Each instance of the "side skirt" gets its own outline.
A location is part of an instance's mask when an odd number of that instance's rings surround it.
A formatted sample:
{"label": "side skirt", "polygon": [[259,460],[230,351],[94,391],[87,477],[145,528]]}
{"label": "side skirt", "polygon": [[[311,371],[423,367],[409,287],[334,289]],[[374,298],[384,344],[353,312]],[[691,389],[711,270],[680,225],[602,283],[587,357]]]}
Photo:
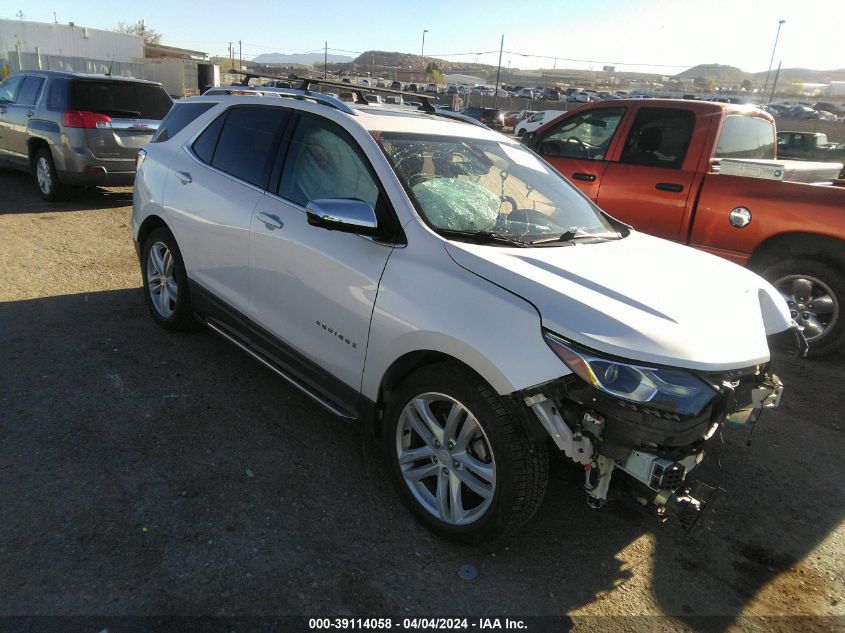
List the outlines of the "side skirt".
{"label": "side skirt", "polygon": [[200,319],[213,331],[248,354],[296,388],[339,417],[351,421],[370,421],[376,410],[375,404],[355,390],[324,370],[282,341],[253,322],[247,317],[223,302],[193,281],[189,280],[192,304]]}

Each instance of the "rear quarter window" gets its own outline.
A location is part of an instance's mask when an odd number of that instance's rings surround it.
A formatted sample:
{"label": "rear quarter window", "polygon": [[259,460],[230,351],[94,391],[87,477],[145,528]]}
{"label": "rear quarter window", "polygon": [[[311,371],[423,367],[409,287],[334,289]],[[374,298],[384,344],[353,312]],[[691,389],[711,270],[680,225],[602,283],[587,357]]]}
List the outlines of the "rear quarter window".
{"label": "rear quarter window", "polygon": [[179,133],[185,127],[206,111],[215,106],[216,102],[195,102],[191,103],[175,103],[163,120],[157,131],[150,142],[161,142],[165,141]]}
{"label": "rear quarter window", "polygon": [[775,159],[776,138],[774,126],[764,118],[750,116],[732,115],[725,118],[720,135],[715,154],[715,158]]}
{"label": "rear quarter window", "polygon": [[157,120],[163,119],[171,107],[173,102],[160,85],[110,80],[105,81],[73,80],[70,91],[70,105],[72,110],[95,112],[117,118],[135,118]]}

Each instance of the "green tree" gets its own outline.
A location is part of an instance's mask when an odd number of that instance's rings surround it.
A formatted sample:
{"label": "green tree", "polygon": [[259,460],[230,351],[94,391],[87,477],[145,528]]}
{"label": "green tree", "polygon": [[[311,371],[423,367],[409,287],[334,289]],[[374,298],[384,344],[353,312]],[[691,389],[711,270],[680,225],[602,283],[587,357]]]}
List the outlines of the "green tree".
{"label": "green tree", "polygon": [[749,91],[752,89],[753,85],[751,80],[749,79],[746,79],[742,80],[741,85],[742,89]]}
{"label": "green tree", "polygon": [[432,62],[427,65],[425,70],[426,80],[431,83],[438,84],[446,83],[441,71],[439,67],[435,62]]}
{"label": "green tree", "polygon": [[156,45],[160,43],[162,35],[158,32],[147,27],[142,19],[137,22],[132,24],[128,24],[120,21],[114,30],[121,33],[136,35],[143,37],[145,44]]}

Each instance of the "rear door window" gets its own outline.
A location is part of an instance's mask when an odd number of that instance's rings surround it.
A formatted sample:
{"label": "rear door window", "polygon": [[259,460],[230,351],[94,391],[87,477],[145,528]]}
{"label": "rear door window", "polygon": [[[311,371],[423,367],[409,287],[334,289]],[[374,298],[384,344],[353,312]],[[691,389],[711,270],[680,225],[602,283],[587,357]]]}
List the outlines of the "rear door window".
{"label": "rear door window", "polygon": [[27,76],[24,80],[16,98],[15,103],[19,105],[26,106],[34,105],[38,100],[44,81],[44,77],[31,76]]}
{"label": "rear door window", "polygon": [[[277,149],[279,140],[291,113],[287,109],[276,107],[256,107],[245,106],[231,108],[226,117],[209,162],[213,167],[251,184],[265,188]],[[197,145],[202,140],[201,136],[194,145],[194,149],[197,154]],[[210,131],[207,129],[203,136]]]}
{"label": "rear door window", "polygon": [[214,102],[195,102],[191,103],[175,103],[160,125],[151,142],[163,142],[174,136],[195,119],[208,110],[217,104]]}
{"label": "rear door window", "polygon": [[688,150],[695,124],[695,116],[692,111],[684,109],[646,107],[640,110],[625,143],[620,162],[628,164],[680,169]]}
{"label": "rear door window", "polygon": [[163,119],[171,107],[173,102],[160,85],[110,80],[106,81],[74,80],[71,85],[70,102],[71,109],[98,113],[117,118],[143,119],[158,120]]}

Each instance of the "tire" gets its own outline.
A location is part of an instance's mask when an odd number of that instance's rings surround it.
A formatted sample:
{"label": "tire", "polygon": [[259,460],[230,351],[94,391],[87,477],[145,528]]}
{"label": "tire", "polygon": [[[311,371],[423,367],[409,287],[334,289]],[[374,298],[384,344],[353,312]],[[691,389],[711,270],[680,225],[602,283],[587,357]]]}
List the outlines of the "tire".
{"label": "tire", "polygon": [[144,245],[142,252],[141,268],[144,294],[147,305],[154,320],[162,327],[169,330],[188,330],[194,323],[187,275],[182,257],[175,239],[167,227],[158,227],[150,233]]}
{"label": "tire", "polygon": [[762,275],[778,289],[787,301],[793,318],[798,324],[805,327],[804,333],[809,345],[808,357],[820,357],[840,349],[845,343],[845,273],[832,264],[808,259],[796,258],[775,263],[762,271]]}
{"label": "tire", "polygon": [[549,461],[547,444],[532,442],[523,425],[508,413],[501,399],[483,379],[458,363],[442,363],[419,369],[408,376],[388,403],[385,413],[384,445],[391,477],[402,499],[417,520],[441,537],[465,543],[476,544],[513,533],[527,524],[537,511],[547,489]]}
{"label": "tire", "polygon": [[525,129],[521,129],[516,132],[516,136],[520,137],[518,138],[523,138],[523,137],[526,133],[527,130]]}
{"label": "tire", "polygon": [[67,192],[66,188],[61,182],[56,171],[51,152],[49,148],[41,146],[35,153],[32,160],[32,171],[33,181],[41,196],[44,200],[52,202],[63,200]]}

